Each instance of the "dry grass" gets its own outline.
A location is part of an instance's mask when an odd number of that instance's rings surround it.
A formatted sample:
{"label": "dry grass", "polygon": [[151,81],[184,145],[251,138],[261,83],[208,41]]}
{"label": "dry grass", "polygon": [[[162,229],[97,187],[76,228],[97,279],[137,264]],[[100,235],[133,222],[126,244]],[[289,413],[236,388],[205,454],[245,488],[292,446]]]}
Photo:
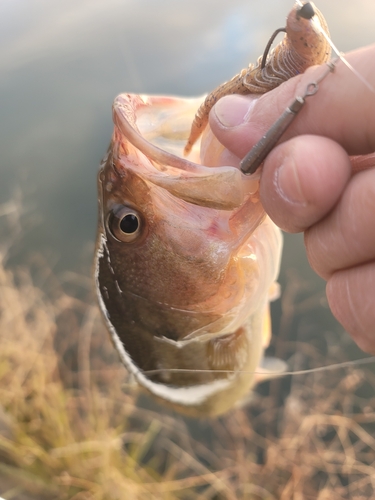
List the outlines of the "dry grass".
{"label": "dry grass", "polygon": [[[11,271],[0,265],[0,495],[6,499],[142,500],[156,499],[241,500],[364,499],[375,498],[374,466],[375,462],[375,375],[370,369],[354,369],[306,375],[275,381],[262,388],[263,395],[255,396],[251,407],[235,410],[221,419],[198,421],[186,419],[158,407],[143,396],[130,384],[103,327],[92,295],[82,286],[91,281],[87,278],[69,279],[64,285],[56,280],[43,262],[33,262],[27,270],[21,268]],[[341,340],[334,332],[324,332],[324,349],[313,340],[304,342],[284,338],[292,323],[306,341],[316,325],[309,320],[309,311],[316,315],[316,303],[310,299],[298,299],[296,290],[301,290],[301,283],[292,284],[284,295],[279,350],[287,357],[293,351],[299,352],[292,360],[295,368],[332,363],[342,358]]]}

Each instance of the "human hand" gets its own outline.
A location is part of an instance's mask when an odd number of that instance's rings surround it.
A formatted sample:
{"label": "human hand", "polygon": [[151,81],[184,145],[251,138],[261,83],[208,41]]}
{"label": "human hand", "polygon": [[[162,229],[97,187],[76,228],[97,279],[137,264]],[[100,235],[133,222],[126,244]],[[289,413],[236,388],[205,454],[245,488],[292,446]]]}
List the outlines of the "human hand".
{"label": "human hand", "polygon": [[[327,281],[326,293],[332,312],[363,350],[375,353],[375,167],[375,132],[375,95],[340,61],[334,72],[321,82],[317,94],[308,98],[304,108],[283,136],[280,143],[265,160],[261,176],[260,193],[265,210],[277,225],[287,232],[304,232],[307,255],[312,268]],[[323,67],[314,67],[258,99],[234,95],[222,98],[210,113],[210,128],[226,149],[222,154],[222,164],[237,164],[269,128],[297,95],[303,95],[307,85],[321,73]],[[366,80],[375,86],[375,45],[348,54],[346,58]],[[354,158],[348,155],[362,155]]]}

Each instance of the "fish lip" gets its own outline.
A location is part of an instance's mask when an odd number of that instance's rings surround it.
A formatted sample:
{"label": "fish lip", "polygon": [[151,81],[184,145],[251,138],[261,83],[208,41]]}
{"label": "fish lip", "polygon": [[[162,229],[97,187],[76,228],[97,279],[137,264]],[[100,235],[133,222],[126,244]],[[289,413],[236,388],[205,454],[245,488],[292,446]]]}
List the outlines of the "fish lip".
{"label": "fish lip", "polygon": [[[248,177],[241,172],[237,166],[228,165],[216,166],[207,166],[201,163],[196,163],[159,147],[148,140],[138,127],[138,118],[137,111],[146,108],[158,110],[158,106],[167,102],[168,106],[175,103],[177,109],[182,106],[181,113],[185,113],[184,102],[196,100],[189,98],[168,98],[160,96],[138,96],[130,94],[119,94],[113,104],[113,119],[115,126],[115,140],[126,150],[129,145],[148,159],[148,167],[140,175],[144,176],[149,181],[172,193],[173,195],[190,203],[220,210],[232,210],[242,205],[247,195],[248,183]],[[175,140],[171,138],[171,145]],[[157,124],[155,130],[161,125]],[[152,164],[153,170],[149,171]],[[112,144],[114,150],[116,145]]]}
{"label": "fish lip", "polygon": [[136,100],[132,94],[119,94],[115,99],[112,108],[113,121],[115,125],[124,137],[135,147],[147,156],[158,163],[168,165],[182,170],[193,171],[200,171],[202,165],[193,162],[182,157],[166,151],[153,144],[143,137],[137,126],[137,111],[143,107],[149,106],[154,99],[155,102],[168,100],[167,98],[159,96],[136,96],[141,98]]}

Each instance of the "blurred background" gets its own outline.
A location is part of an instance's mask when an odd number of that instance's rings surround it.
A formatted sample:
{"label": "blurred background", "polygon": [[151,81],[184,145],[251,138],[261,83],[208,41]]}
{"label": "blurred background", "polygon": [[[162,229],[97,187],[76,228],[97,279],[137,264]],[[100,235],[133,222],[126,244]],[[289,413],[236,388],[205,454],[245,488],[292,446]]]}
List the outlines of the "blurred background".
{"label": "blurred background", "polygon": [[[293,2],[289,0],[187,0],[53,0],[2,0],[0,4],[0,166],[1,172],[0,199],[7,202],[17,188],[22,192],[24,208],[33,218],[25,228],[23,253],[38,251],[50,257],[56,270],[80,269],[89,258],[95,236],[96,214],[96,175],[99,163],[107,148],[112,131],[111,106],[114,97],[121,92],[194,96],[206,93],[258,58],[275,28],[283,26]],[[375,5],[371,0],[327,0],[318,5],[326,16],[333,41],[341,51],[348,51],[372,42]],[[293,236],[293,247],[299,248],[290,261],[294,263],[300,249],[300,240]]]}
{"label": "blurred background", "polygon": [[[233,76],[260,56],[273,30],[284,25],[293,0],[10,0],[0,0],[0,249],[5,271],[0,268],[0,497],[24,500],[33,498],[116,499],[128,498],[257,499],[283,498],[318,498],[317,493],[327,487],[327,498],[371,498],[375,445],[370,434],[374,434],[375,378],[373,370],[342,370],[314,376],[289,378],[260,386],[249,409],[241,409],[215,421],[193,422],[174,415],[122,386],[127,379],[101,323],[93,295],[91,271],[97,220],[96,175],[112,134],[111,102],[121,92],[193,96],[202,95]],[[274,339],[269,352],[288,361],[293,369],[319,366],[364,356],[333,318],[325,301],[325,283],[308,268],[301,235],[286,235],[280,279],[283,297],[273,305]],[[327,0],[316,3],[327,19],[333,41],[343,53],[374,42],[375,3],[371,0]],[[109,451],[126,453],[126,469],[121,456],[109,459]],[[104,452],[102,476],[98,472],[99,450]],[[115,480],[109,464],[122,474]],[[312,434],[305,429],[313,415]],[[24,477],[15,473],[18,469],[28,472]],[[359,487],[365,496],[353,495]],[[152,485],[144,490],[133,485]],[[2,415],[2,407],[11,418]]]}

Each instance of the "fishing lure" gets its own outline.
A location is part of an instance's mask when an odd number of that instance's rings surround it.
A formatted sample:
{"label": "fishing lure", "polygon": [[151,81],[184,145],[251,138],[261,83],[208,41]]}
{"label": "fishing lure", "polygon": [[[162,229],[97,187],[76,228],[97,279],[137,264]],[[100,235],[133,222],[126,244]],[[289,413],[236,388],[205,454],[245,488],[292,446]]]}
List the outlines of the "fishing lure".
{"label": "fishing lure", "polygon": [[334,71],[335,64],[340,58],[336,58],[335,60],[328,62],[326,70],[321,74],[319,78],[308,84],[303,95],[297,96],[261,139],[253,147],[240,163],[240,168],[243,173],[249,175],[253,174],[263,162],[267,156],[275,146],[278,141],[304,106],[307,98],[316,94],[319,88],[319,84],[329,73]]}
{"label": "fishing lure", "polygon": [[[331,47],[325,35],[329,36],[328,27],[322,13],[309,1],[302,5],[296,4],[287,17],[286,27],[275,31],[266,47],[263,55],[259,57],[256,66],[251,64],[228,82],[221,85],[209,94],[199,108],[192,124],[190,135],[184,150],[185,156],[189,154],[194,144],[198,139],[207,125],[210,110],[218,100],[224,96],[232,94],[263,94],[275,88],[289,79],[304,72],[308,67],[325,63],[330,59]],[[276,35],[283,30],[286,34],[281,42],[268,54],[271,45]],[[314,16],[314,24],[310,21]]]}

